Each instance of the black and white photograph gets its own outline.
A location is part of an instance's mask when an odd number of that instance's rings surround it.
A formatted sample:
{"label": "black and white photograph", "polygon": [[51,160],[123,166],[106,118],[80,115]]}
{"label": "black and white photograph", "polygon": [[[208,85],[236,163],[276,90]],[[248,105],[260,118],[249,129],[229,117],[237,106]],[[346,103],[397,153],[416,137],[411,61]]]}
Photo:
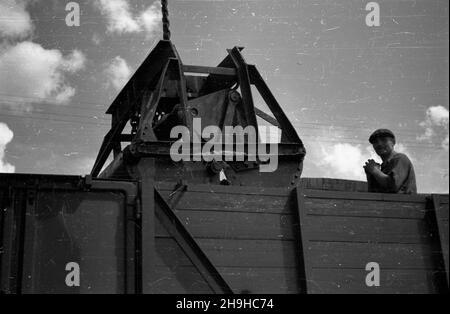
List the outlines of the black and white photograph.
{"label": "black and white photograph", "polygon": [[[157,295],[165,310],[191,313],[240,311],[281,313],[283,295],[311,294],[449,294],[449,0],[0,0],[0,294],[134,294]],[[298,297],[284,299],[300,305]]]}

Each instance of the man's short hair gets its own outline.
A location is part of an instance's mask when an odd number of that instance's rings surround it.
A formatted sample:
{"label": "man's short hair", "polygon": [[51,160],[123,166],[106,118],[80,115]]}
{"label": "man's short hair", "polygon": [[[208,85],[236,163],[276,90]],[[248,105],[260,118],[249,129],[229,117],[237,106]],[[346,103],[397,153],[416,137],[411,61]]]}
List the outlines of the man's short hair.
{"label": "man's short hair", "polygon": [[389,137],[393,139],[395,144],[395,136],[393,132],[387,129],[378,129],[371,134],[369,138],[369,142],[372,144],[374,144],[375,140],[378,138],[385,137]]}

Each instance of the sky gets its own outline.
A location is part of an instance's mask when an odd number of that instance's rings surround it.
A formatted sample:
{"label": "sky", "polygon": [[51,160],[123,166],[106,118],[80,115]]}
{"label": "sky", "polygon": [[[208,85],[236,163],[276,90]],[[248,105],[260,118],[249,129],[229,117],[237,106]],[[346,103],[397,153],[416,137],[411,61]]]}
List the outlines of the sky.
{"label": "sky", "polygon": [[[358,0],[196,0],[169,0],[172,40],[185,64],[216,66],[226,55],[226,50],[235,46],[244,46],[243,55],[248,63],[255,64],[296,129],[307,150],[302,177],[324,177],[357,180],[365,180],[362,164],[369,158],[377,159],[368,141],[369,134],[378,128],[390,128],[397,136],[397,151],[406,153],[414,163],[419,193],[449,193],[449,0],[394,0],[376,1],[380,9],[380,25],[369,27],[366,23],[368,1]],[[104,113],[120,90],[162,36],[159,1],[129,0],[92,0],[74,1],[80,6],[80,26],[68,26],[66,6],[70,1],[58,0],[0,0],[0,172],[86,175],[90,172],[102,140],[109,128],[109,116]],[[256,107],[266,109],[261,99],[255,95]]]}

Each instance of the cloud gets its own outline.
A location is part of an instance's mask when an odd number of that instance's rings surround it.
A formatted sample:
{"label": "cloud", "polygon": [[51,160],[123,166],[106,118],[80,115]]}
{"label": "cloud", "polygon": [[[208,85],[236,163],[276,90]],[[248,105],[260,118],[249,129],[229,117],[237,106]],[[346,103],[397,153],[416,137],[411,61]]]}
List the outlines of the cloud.
{"label": "cloud", "polygon": [[377,160],[378,158],[369,146],[364,149],[359,145],[354,145],[346,143],[329,144],[325,143],[316,143],[312,149],[310,158],[314,164],[322,170],[325,177],[353,180],[365,180],[366,178],[365,173],[362,167],[367,160],[371,158]]}
{"label": "cloud", "polygon": [[96,5],[100,10],[102,14],[106,16],[107,20],[107,29],[109,33],[116,33],[120,34],[129,33],[136,33],[145,31],[148,36],[152,36],[160,27],[160,22],[162,17],[160,7],[160,2],[156,1],[139,15],[133,15],[130,9],[130,6],[127,0],[96,0]]}
{"label": "cloud", "polygon": [[137,21],[135,21],[130,12],[129,3],[125,0],[99,0],[96,2],[102,13],[107,16],[108,22],[108,32],[128,33],[140,31],[140,27]]}
{"label": "cloud", "polygon": [[422,187],[423,193],[448,193],[449,189],[449,166],[448,162],[449,158],[449,110],[443,106],[432,106],[427,109],[424,121],[420,123],[420,126],[424,128],[424,133],[416,138],[419,140],[434,143],[440,143],[443,149],[441,150],[425,151],[421,158],[423,162],[422,168],[426,170],[421,178]]}
{"label": "cloud", "polygon": [[2,97],[2,103],[7,105],[16,111],[32,111],[31,103],[48,102],[58,104],[67,104],[77,91],[67,83],[67,74],[73,74],[83,68],[86,60],[85,55],[78,50],[64,56],[61,51],[56,49],[45,49],[41,45],[24,39],[32,35],[34,28],[29,14],[26,10],[27,3],[34,0],[1,0],[0,7],[0,93]]}
{"label": "cloud", "polygon": [[162,17],[160,2],[154,2],[151,6],[144,11],[139,18],[140,23],[148,35],[149,36],[153,36],[156,32],[160,30]]}
{"label": "cloud", "polygon": [[22,0],[0,0],[0,38],[10,38],[17,39],[24,38],[31,34],[33,30],[32,22],[29,14],[26,10],[26,2]]}
{"label": "cloud", "polygon": [[131,70],[127,63],[124,59],[117,55],[110,63],[106,68],[105,72],[108,78],[108,84],[112,85],[116,90],[120,90],[126,83],[130,77],[131,73]]}
{"label": "cloud", "polygon": [[444,150],[434,150],[432,151],[424,151],[420,156],[420,162],[414,164],[418,183],[418,188],[421,193],[449,193],[449,152]]}
{"label": "cloud", "polygon": [[426,141],[431,142],[440,141],[442,146],[445,151],[449,151],[449,110],[442,106],[432,106],[427,109],[426,113],[426,117],[424,121],[419,125],[425,129],[423,134],[416,138],[420,141]]}
{"label": "cloud", "polygon": [[7,173],[14,173],[15,171],[15,167],[7,162],[5,161],[4,156],[5,158],[5,153],[6,145],[11,142],[12,139],[14,134],[13,133],[6,124],[0,122],[0,172]]}
{"label": "cloud", "polygon": [[408,147],[405,145],[401,143],[397,143],[395,146],[395,151],[398,153],[402,153],[408,156],[408,157],[413,164],[415,163],[416,159],[414,156],[414,154],[410,152]]}
{"label": "cloud", "polygon": [[442,106],[434,106],[427,109],[427,117],[431,122],[433,124],[439,126],[448,126],[449,122],[449,110]]}
{"label": "cloud", "polygon": [[75,89],[68,84],[66,78],[67,74],[74,73],[83,68],[85,63],[85,57],[80,51],[74,50],[71,54],[64,56],[58,49],[45,49],[41,45],[28,41],[24,41],[13,45],[5,46],[0,51],[0,94],[18,96],[12,102],[10,99],[10,107],[25,105],[29,105],[34,102],[51,102],[59,104],[64,104],[68,102],[75,93]]}
{"label": "cloud", "polygon": [[71,73],[75,73],[80,70],[83,69],[86,61],[86,58],[82,52],[78,50],[73,50],[72,53],[67,56],[62,58],[61,61],[61,69],[64,71]]}

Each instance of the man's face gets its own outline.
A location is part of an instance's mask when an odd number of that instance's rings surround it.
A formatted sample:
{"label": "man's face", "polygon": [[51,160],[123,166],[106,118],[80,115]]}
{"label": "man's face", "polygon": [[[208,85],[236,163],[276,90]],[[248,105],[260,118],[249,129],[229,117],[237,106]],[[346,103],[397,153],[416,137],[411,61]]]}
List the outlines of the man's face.
{"label": "man's face", "polygon": [[387,156],[392,153],[395,144],[393,139],[390,137],[379,137],[375,138],[374,143],[372,144],[375,151],[380,157],[385,156]]}

